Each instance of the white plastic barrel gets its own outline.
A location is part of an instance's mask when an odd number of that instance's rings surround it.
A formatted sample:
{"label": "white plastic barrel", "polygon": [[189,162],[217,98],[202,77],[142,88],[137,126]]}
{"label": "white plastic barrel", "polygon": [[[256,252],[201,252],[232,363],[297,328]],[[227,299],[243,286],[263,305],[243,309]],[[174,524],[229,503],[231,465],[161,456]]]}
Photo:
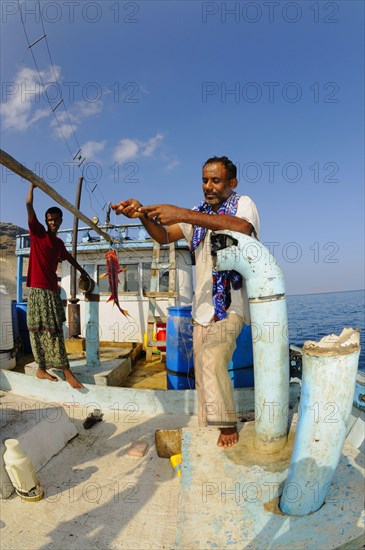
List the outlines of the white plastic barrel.
{"label": "white plastic barrel", "polygon": [[9,370],[14,368],[16,365],[16,358],[10,356],[14,347],[14,341],[12,317],[12,309],[11,298],[7,292],[5,285],[0,285],[0,368]]}

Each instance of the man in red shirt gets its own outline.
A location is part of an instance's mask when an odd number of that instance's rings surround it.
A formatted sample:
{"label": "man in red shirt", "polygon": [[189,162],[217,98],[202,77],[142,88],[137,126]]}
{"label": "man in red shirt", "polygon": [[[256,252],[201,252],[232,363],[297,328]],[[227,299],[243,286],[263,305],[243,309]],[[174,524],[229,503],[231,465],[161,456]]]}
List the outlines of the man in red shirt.
{"label": "man in red shirt", "polygon": [[81,273],[81,278],[89,279],[87,273],[66,249],[62,240],[56,236],[62,221],[62,211],[57,207],[52,207],[46,211],[45,218],[47,229],[39,222],[33,207],[33,191],[36,186],[31,184],[26,200],[29,227],[31,239],[31,246],[27,278],[27,285],[30,289],[27,310],[27,321],[34,358],[38,364],[37,377],[53,381],[57,381],[56,377],[50,374],[46,369],[53,368],[63,369],[66,381],[74,388],[79,390],[84,387],[71,372],[66,351],[62,326],[65,319],[65,315],[57,279],[57,268],[59,260],[66,260]]}

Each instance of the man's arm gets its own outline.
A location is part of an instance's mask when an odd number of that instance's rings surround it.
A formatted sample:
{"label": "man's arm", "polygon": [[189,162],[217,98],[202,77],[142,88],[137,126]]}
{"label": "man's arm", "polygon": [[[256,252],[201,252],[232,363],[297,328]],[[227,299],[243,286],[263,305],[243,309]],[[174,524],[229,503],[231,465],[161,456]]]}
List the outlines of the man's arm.
{"label": "man's arm", "polygon": [[31,223],[36,216],[36,214],[33,207],[33,193],[34,189],[36,186],[32,183],[31,183],[26,199],[26,204],[28,215],[28,223]]}
{"label": "man's arm", "polygon": [[81,266],[71,254],[67,251],[67,254],[65,259],[74,267],[81,273],[81,278],[84,279],[88,279],[89,277],[89,275]]}
{"label": "man's arm", "polygon": [[144,226],[152,238],[162,244],[173,242],[184,237],[182,230],[178,224],[183,223],[204,227],[213,231],[222,230],[230,230],[240,232],[250,236],[254,230],[252,224],[246,220],[235,216],[221,214],[217,215],[207,214],[192,210],[166,204],[162,204],[147,206],[143,206],[136,199],[130,199],[117,204],[111,205],[117,214],[123,214],[130,218],[140,218]]}
{"label": "man's arm", "polygon": [[159,204],[150,206],[140,207],[138,211],[157,221],[164,226],[174,227],[174,224],[185,223],[202,227],[215,231],[220,230],[230,230],[240,232],[249,235],[254,231],[252,224],[245,219],[234,216],[222,214],[216,215],[209,214],[187,209],[165,204]]}
{"label": "man's arm", "polygon": [[111,205],[117,215],[122,214],[129,218],[136,219],[134,218],[139,218],[147,231],[152,238],[161,244],[165,244],[177,241],[178,240],[184,238],[184,234],[179,226],[176,222],[165,226],[159,219],[153,219],[155,216],[150,216],[145,212],[141,211],[142,206],[140,202],[135,199],[129,199],[126,201],[121,201],[120,203]]}

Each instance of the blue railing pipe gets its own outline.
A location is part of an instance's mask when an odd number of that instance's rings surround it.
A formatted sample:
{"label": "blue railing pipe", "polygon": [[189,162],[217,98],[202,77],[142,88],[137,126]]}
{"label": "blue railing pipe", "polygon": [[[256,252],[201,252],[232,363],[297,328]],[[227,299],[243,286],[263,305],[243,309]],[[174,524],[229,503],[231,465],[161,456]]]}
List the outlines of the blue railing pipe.
{"label": "blue railing pipe", "polygon": [[318,342],[306,341],[302,349],[303,367],[301,395],[297,428],[289,470],[280,501],[280,510],[289,515],[303,516],[316,511],[322,506],[330,490],[333,496],[337,487],[330,487],[335,471],[340,459],[352,410],[360,350],[360,338],[358,330],[344,329],[340,336],[330,334]]}
{"label": "blue railing pipe", "polygon": [[[281,271],[275,259],[264,245],[255,239],[242,233],[226,231],[212,234],[212,248],[213,262],[217,270],[234,270],[240,273],[245,280],[249,301],[253,338],[254,373],[255,383],[255,440],[254,444],[257,449],[267,453],[276,452],[285,446],[287,441],[289,390],[289,349],[287,331],[287,314],[284,279]],[[223,234],[232,240],[225,249],[215,245],[215,239],[221,239]]]}
{"label": "blue railing pipe", "polygon": [[87,369],[99,368],[100,364],[100,355],[99,332],[99,305],[100,299],[99,286],[91,280],[90,288],[85,294],[85,337],[86,359],[86,365]]}

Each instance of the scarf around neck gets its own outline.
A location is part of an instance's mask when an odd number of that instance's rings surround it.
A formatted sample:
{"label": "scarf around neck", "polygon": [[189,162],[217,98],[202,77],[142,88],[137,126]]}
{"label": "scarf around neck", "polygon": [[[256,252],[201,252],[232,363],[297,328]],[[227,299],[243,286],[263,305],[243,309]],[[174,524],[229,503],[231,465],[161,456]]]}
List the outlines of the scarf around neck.
{"label": "scarf around neck", "polygon": [[[233,270],[229,271],[217,271],[213,268],[212,273],[212,294],[214,309],[214,322],[221,320],[227,317],[227,311],[231,303],[231,287],[236,290],[242,288],[242,277],[238,272]],[[240,196],[234,190],[231,195],[221,204],[216,214],[230,215],[235,216],[237,211],[238,203]],[[205,238],[208,230],[202,227],[194,226],[192,241],[191,246],[191,251],[194,252]],[[210,205],[203,200],[199,205],[193,208],[193,210],[208,214],[213,214],[215,213]]]}

